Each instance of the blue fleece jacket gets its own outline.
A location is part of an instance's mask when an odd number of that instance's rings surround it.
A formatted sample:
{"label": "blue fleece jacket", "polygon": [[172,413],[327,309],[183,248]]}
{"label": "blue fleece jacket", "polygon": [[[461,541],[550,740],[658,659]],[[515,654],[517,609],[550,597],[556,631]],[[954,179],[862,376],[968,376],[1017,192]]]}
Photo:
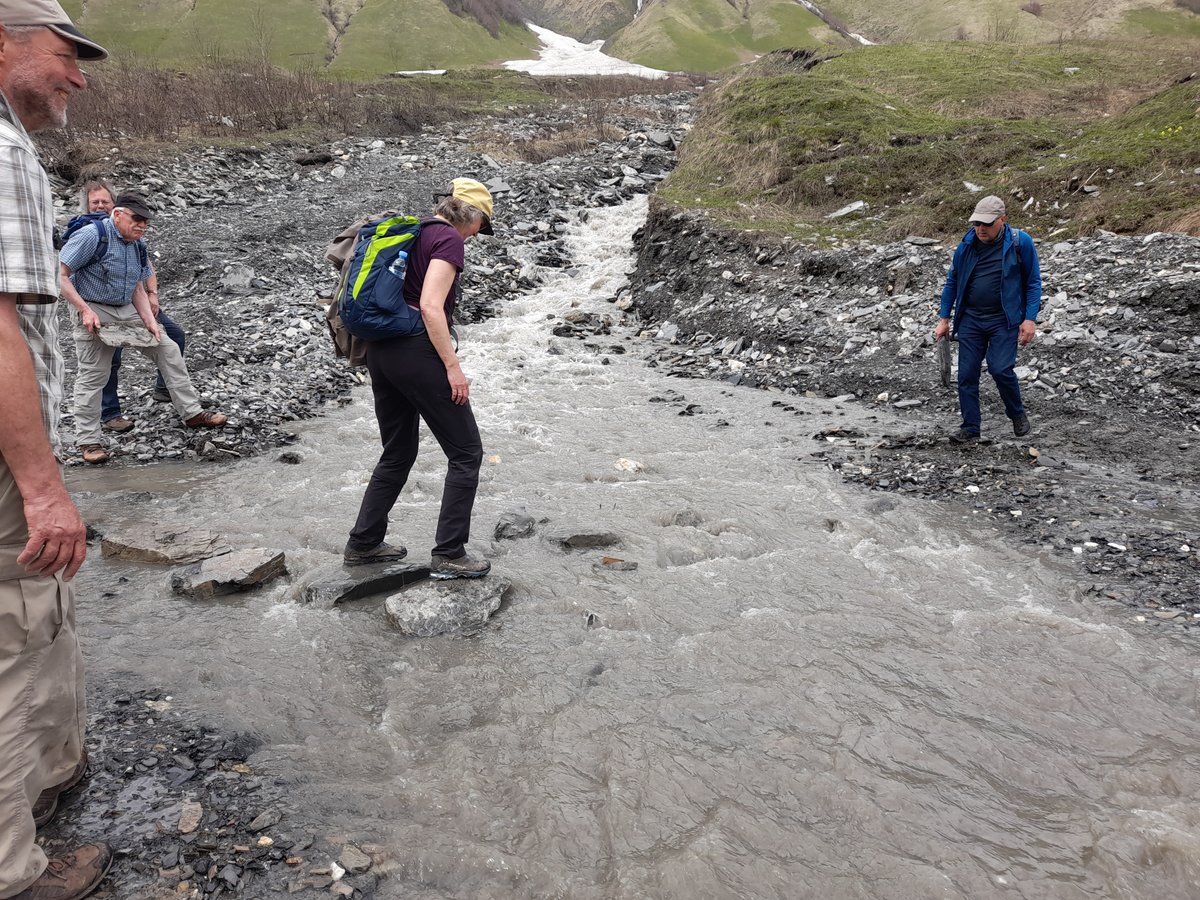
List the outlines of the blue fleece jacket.
{"label": "blue fleece jacket", "polygon": [[[1029,235],[1006,224],[1003,234],[1001,285],[1001,302],[1009,327],[1017,327],[1025,320],[1035,321],[1040,309],[1042,286],[1038,256],[1032,239]],[[977,248],[975,230],[971,229],[964,237],[955,252],[942,293],[939,314],[941,318],[949,318],[954,311],[952,331],[957,333],[963,310],[963,298],[975,263]]]}

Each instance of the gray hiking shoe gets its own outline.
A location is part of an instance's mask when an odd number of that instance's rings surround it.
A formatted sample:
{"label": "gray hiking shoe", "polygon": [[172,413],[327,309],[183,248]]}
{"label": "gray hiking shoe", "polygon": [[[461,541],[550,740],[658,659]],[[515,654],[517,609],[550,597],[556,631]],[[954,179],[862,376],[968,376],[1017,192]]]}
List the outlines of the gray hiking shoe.
{"label": "gray hiking shoe", "polygon": [[367,550],[356,549],[347,544],[344,550],[343,556],[345,564],[361,564],[394,562],[405,558],[408,550],[402,546],[394,546],[382,541],[377,547]]}
{"label": "gray hiking shoe", "polygon": [[436,555],[431,555],[430,575],[431,579],[442,580],[460,578],[477,578],[485,576],[490,572],[491,565],[487,561],[474,558],[465,553],[461,556],[453,559]]}

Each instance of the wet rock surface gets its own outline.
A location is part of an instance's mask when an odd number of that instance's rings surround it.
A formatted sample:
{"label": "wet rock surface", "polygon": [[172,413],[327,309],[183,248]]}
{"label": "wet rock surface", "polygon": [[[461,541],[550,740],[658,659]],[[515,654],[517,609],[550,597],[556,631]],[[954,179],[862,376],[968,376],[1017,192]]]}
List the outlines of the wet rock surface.
{"label": "wet rock surface", "polygon": [[440,635],[470,636],[480,632],[499,608],[511,584],[505,579],[493,576],[475,579],[458,579],[431,582],[409,588],[388,598],[385,603],[386,617],[391,624],[404,634],[415,637],[430,637]]}
{"label": "wet rock surface", "polygon": [[[1031,554],[1047,552],[1075,561],[1083,594],[1136,607],[1147,622],[1200,623],[1200,242],[1181,235],[1113,236],[1038,245],[1045,293],[1036,341],[1019,354],[1018,373],[1034,432],[1017,440],[986,374],[981,385],[984,441],[962,447],[947,440],[959,424],[956,388],[943,386],[933,333],[941,287],[955,242],[916,238],[898,244],[817,251],[792,241],[713,228],[702,216],[656,209],[640,235],[632,303],[648,324],[643,333],[659,341],[649,360],[680,378],[703,377],[780,393],[780,414],[803,414],[786,402],[789,395],[821,396],[879,411],[873,431],[814,431],[812,451],[846,479],[874,491],[897,492],[953,504],[970,524],[992,524]],[[688,414],[683,397],[667,398]]]}
{"label": "wet rock surface", "polygon": [[199,562],[171,574],[171,585],[174,592],[196,599],[204,599],[249,590],[288,573],[284,551],[257,549],[251,550],[235,551]]}
{"label": "wet rock surface", "polygon": [[[90,759],[87,778],[61,798],[57,816],[39,832],[39,841],[51,858],[85,842],[106,841],[114,851],[114,863],[94,897],[131,898],[246,896],[329,897],[331,886],[340,885],[344,896],[366,897],[376,888],[370,857],[341,837],[333,839],[301,821],[290,798],[303,794],[253,761],[262,741],[250,734],[229,732],[194,721],[160,690],[121,683],[91,685],[86,743]],[[356,864],[334,880],[331,867],[347,857]]]}
{"label": "wet rock surface", "polygon": [[429,564],[422,565],[409,562],[350,566],[335,564],[322,567],[307,573],[295,592],[301,601],[328,608],[340,603],[374,597],[426,579],[429,575]]}
{"label": "wet rock surface", "polygon": [[160,563],[194,563],[231,552],[232,548],[223,536],[207,529],[182,526],[160,525],[150,523],[138,528],[128,528],[104,534],[101,543],[102,552],[105,557],[139,562]]}

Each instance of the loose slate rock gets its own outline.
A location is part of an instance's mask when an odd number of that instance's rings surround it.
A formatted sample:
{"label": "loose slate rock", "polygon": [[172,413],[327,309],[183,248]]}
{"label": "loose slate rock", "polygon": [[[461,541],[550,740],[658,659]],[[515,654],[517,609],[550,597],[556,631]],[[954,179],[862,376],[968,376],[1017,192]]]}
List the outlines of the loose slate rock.
{"label": "loose slate rock", "polygon": [[343,602],[362,599],[394,591],[411,584],[428,579],[430,566],[403,562],[389,564],[348,567],[340,564],[334,564],[319,568],[307,576],[298,594],[302,601],[323,606],[332,606]]}
{"label": "loose slate rock", "polygon": [[465,636],[477,634],[500,605],[510,583],[503,578],[488,577],[479,579],[458,579],[424,585],[393,595],[386,600],[385,606],[388,620],[402,632],[411,636],[424,637],[446,634]]}
{"label": "loose slate rock", "polygon": [[369,856],[353,845],[347,845],[339,856],[339,863],[349,874],[363,874],[371,868],[372,862]]}
{"label": "loose slate rock", "polygon": [[277,809],[270,809],[261,813],[256,817],[246,826],[249,831],[254,832],[262,831],[275,825],[282,821],[282,815]]}
{"label": "loose slate rock", "polygon": [[185,596],[201,599],[244,591],[267,582],[287,573],[285,552],[265,549],[258,549],[233,552],[197,563],[172,573],[171,586],[174,591]]}
{"label": "loose slate rock", "polygon": [[512,540],[532,535],[535,531],[536,523],[533,517],[526,514],[524,510],[507,512],[500,517],[494,529],[494,537],[498,540]]}
{"label": "loose slate rock", "polygon": [[560,546],[569,549],[583,549],[608,547],[620,544],[620,537],[614,533],[606,532],[587,531],[582,529],[559,529],[547,535],[547,539]]}
{"label": "loose slate rock", "polygon": [[187,563],[196,562],[232,552],[232,548],[223,536],[203,528],[177,527],[162,525],[131,526],[117,534],[109,533],[104,536],[101,546],[103,557],[143,562],[164,563]]}

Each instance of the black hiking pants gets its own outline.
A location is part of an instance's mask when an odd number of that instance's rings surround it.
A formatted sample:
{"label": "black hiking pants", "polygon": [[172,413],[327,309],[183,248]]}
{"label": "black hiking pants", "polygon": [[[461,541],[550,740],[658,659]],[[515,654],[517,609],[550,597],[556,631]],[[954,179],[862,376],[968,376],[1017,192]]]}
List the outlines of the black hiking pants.
{"label": "black hiking pants", "polygon": [[386,536],[389,514],[399,496],[417,456],[419,440],[419,419],[423,419],[446,455],[448,464],[433,555],[456,558],[465,552],[482,459],[481,438],[469,403],[460,406],[453,402],[445,368],[427,334],[372,342],[368,346],[367,357],[383,451],[368,485],[348,545],[354,549],[369,550],[379,545]]}

